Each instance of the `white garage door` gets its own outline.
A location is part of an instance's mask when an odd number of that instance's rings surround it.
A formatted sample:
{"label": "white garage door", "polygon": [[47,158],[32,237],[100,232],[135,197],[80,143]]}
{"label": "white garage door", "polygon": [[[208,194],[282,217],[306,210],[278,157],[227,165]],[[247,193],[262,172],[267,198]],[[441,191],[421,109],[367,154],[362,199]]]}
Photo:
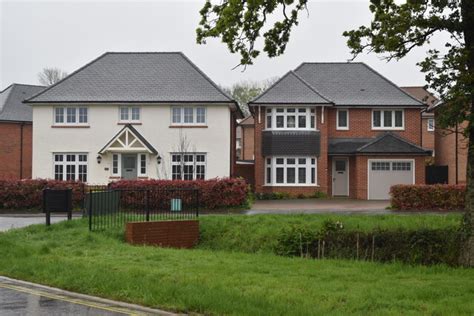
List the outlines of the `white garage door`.
{"label": "white garage door", "polygon": [[392,160],[382,159],[380,160],[369,160],[368,166],[369,170],[368,175],[368,199],[375,200],[385,200],[390,198],[389,193],[391,186],[398,184],[414,184],[414,160]]}

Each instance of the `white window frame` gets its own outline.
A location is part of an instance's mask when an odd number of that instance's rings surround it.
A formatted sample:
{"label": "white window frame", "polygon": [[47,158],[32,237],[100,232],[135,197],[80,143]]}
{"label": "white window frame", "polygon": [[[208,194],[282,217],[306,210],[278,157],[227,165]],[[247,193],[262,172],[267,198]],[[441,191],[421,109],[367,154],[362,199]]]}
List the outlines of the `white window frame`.
{"label": "white window frame", "polygon": [[[349,109],[345,108],[343,109],[337,109],[336,116],[336,129],[339,130],[349,130]],[[342,112],[346,112],[346,120],[347,126],[340,126],[339,123],[339,113]]]}
{"label": "white window frame", "polygon": [[[372,109],[371,116],[371,122],[372,130],[404,130],[405,128],[405,110],[402,108],[386,108],[388,109],[380,108],[375,108],[377,109]],[[401,111],[402,115],[402,126],[400,127],[396,127],[395,124],[395,112],[397,111]],[[392,124],[393,125],[388,127],[384,126],[384,121],[385,113],[388,113],[386,112],[391,112],[390,116],[391,115]],[[380,119],[381,126],[377,127],[378,126],[374,126],[374,112],[377,112],[375,111],[379,111],[381,112]]]}
{"label": "white window frame", "polygon": [[[171,126],[207,126],[208,114],[208,110],[207,106],[201,105],[197,105],[193,106],[171,106],[170,109],[170,118]],[[188,109],[192,109],[192,122],[185,122],[185,118],[184,111],[185,113],[185,108]],[[197,122],[197,115],[198,109],[204,109],[204,122]],[[173,118],[173,113],[174,109],[179,109],[179,113],[180,121],[178,122],[173,122],[174,116]]]}
{"label": "white window frame", "polygon": [[[319,186],[318,183],[318,162],[317,157],[309,156],[268,156],[264,158],[265,165],[264,180],[265,186],[300,187],[311,186],[315,187]],[[287,167],[295,167],[295,183],[287,183]],[[306,183],[298,183],[298,169],[303,166],[305,166],[306,170]],[[283,175],[284,179],[283,183],[276,183],[276,169],[283,167],[284,171]],[[313,184],[311,181],[311,170],[313,167],[315,170],[315,181]],[[267,168],[270,167],[271,171],[271,182],[267,181],[268,174]],[[299,158],[306,158],[306,164],[299,164],[298,161]],[[287,159],[295,159],[295,164],[287,164]],[[284,164],[276,164],[277,159],[284,159]],[[271,159],[271,164],[269,167],[267,159]],[[312,164],[312,159],[314,159],[314,164]]]}
{"label": "white window frame", "polygon": [[[119,123],[141,123],[142,111],[141,107],[139,106],[119,106],[118,109],[118,119]],[[131,109],[138,109],[139,117],[139,118],[134,120],[133,117],[133,110]],[[127,119],[122,119],[122,109],[126,109],[127,111]]]}
{"label": "white window frame", "polygon": [[[197,180],[196,178],[197,170],[196,166],[204,166],[204,178],[198,180],[203,180],[207,179],[207,174],[208,170],[207,165],[207,159],[208,161],[207,153],[201,152],[182,153],[176,152],[172,152],[170,155],[170,159],[171,169],[170,167],[171,175],[171,179],[173,179],[173,166],[181,166],[180,174],[180,178],[175,180],[184,180],[184,165],[192,165],[193,169],[192,180]],[[193,162],[184,162],[184,155],[193,155]],[[198,162],[196,158],[199,155],[203,155],[205,162]],[[178,155],[181,157],[179,162],[173,162],[173,156]]]}
{"label": "white window frame", "polygon": [[[428,118],[427,121],[427,131],[431,132],[435,131],[435,119],[433,118]],[[430,121],[432,122],[430,125]]]}
{"label": "white window frame", "polygon": [[[111,168],[111,172],[112,176],[121,176],[121,154],[119,153],[112,153]],[[114,155],[118,156],[117,157],[117,171],[115,174],[114,169],[113,163]]]}
{"label": "white window frame", "polygon": [[[138,168],[137,172],[138,176],[145,177],[147,176],[148,172],[148,155],[144,153],[140,153],[138,154],[137,155],[137,168]],[[142,165],[141,165],[143,155],[145,158],[145,171],[146,172],[142,173]]]}
{"label": "white window frame", "polygon": [[[53,126],[89,126],[89,107],[87,106],[83,106],[77,105],[79,106],[54,106],[53,109]],[[68,117],[67,113],[68,109],[75,109],[75,115],[74,113],[75,122],[68,122]],[[56,113],[57,109],[61,109],[63,110],[63,114],[62,115],[63,121],[61,122],[57,122],[56,119]],[[80,122],[80,109],[86,109],[86,122]]]}
{"label": "white window frame", "polygon": [[[267,107],[265,111],[265,130],[298,130],[300,131],[317,130],[316,109],[315,107],[292,106],[286,107],[277,106],[275,107]],[[287,128],[287,116],[295,116],[295,127]],[[306,118],[306,126],[302,128],[299,127],[299,121],[298,117],[304,115]],[[283,116],[284,118],[283,127],[277,127],[276,124],[277,121],[276,116]],[[298,113],[299,109],[304,109],[307,111],[304,113]],[[268,127],[268,121],[269,117],[271,120],[271,127]],[[288,112],[288,109],[294,109],[296,112]],[[314,120],[314,127],[311,127],[311,120]],[[283,110],[283,112],[277,112],[277,110]]]}
{"label": "white window frame", "polygon": [[[52,154],[52,158],[53,166],[52,171],[53,175],[52,178],[57,180],[64,181],[79,181],[79,166],[86,166],[87,171],[86,172],[86,184],[89,179],[89,170],[90,172],[89,163],[89,156],[87,152],[55,152]],[[71,165],[75,166],[74,180],[67,180],[67,165]],[[62,175],[62,179],[56,179],[56,168],[57,164],[63,166]],[[67,155],[75,155],[75,161],[71,162],[67,162]],[[86,155],[86,162],[79,161],[79,155]],[[56,155],[62,155],[62,161],[56,161]]]}

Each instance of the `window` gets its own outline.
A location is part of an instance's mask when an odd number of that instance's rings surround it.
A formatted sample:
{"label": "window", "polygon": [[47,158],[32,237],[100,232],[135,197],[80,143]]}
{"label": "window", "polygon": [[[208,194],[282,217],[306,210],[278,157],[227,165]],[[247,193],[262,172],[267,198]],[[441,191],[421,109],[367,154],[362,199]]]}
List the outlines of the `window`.
{"label": "window", "polygon": [[276,108],[266,108],[266,128],[269,129],[315,129],[315,108],[295,108],[297,107],[285,108],[278,107]]}
{"label": "window", "polygon": [[147,174],[147,159],[146,154],[139,154],[139,175],[143,176]]}
{"label": "window", "polygon": [[138,107],[120,107],[119,110],[119,121],[122,123],[127,123],[140,122],[140,108]]}
{"label": "window", "polygon": [[337,118],[336,116],[337,123],[336,121],[337,130],[348,130],[349,128],[349,122],[348,111],[347,109],[341,110],[343,109],[338,109],[337,112]]}
{"label": "window", "polygon": [[172,179],[175,180],[193,180],[197,179],[204,180],[206,173],[206,155],[201,153],[176,153],[171,155]]}
{"label": "window", "polygon": [[392,162],[392,170],[395,171],[411,171],[411,162]]}
{"label": "window", "polygon": [[373,110],[372,115],[372,129],[382,129],[380,130],[388,129],[392,129],[399,130],[404,129],[404,110]]}
{"label": "window", "polygon": [[87,182],[87,172],[88,168],[87,163],[88,158],[87,154],[73,154],[69,153],[65,154],[61,153],[57,153],[53,155],[54,169],[54,176],[55,180],[68,180],[73,181],[78,180],[83,182]]}
{"label": "window", "polygon": [[54,107],[54,124],[59,125],[86,125],[88,122],[88,107]]}
{"label": "window", "polygon": [[432,118],[431,118],[427,120],[427,131],[434,131],[435,129],[435,120]]}
{"label": "window", "polygon": [[207,115],[206,107],[198,106],[193,107],[171,107],[171,121],[172,125],[205,125],[207,120]]}
{"label": "window", "polygon": [[113,154],[112,157],[112,174],[115,175],[119,175],[119,154]]}
{"label": "window", "polygon": [[372,162],[371,165],[371,169],[374,171],[389,171],[390,169],[390,162]]}
{"label": "window", "polygon": [[265,171],[265,179],[267,185],[297,186],[306,185],[316,185],[316,158],[298,157],[267,157],[265,160],[266,164]]}

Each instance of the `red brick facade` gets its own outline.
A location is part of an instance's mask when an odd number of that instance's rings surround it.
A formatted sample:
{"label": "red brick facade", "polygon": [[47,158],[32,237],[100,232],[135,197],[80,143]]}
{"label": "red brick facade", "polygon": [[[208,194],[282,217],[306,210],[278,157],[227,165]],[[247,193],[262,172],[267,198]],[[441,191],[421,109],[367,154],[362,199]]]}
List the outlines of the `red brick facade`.
{"label": "red brick facade", "polygon": [[435,132],[433,131],[428,131],[428,120],[430,119],[434,119],[434,117],[423,117],[422,120],[421,128],[422,132],[422,147],[427,149],[434,150],[435,148]]}
{"label": "red brick facade", "polygon": [[[323,108],[318,107],[316,113],[316,126],[321,136],[320,155],[317,161],[317,185],[311,186],[265,186],[265,161],[261,151],[262,134],[265,124],[265,107],[256,107],[255,113],[255,188],[257,192],[267,193],[274,192],[285,192],[295,195],[303,194],[310,195],[320,191],[332,195],[332,158],[328,154],[328,144],[329,138],[374,138],[384,131],[372,130],[372,108],[349,108],[349,130],[336,130],[336,109],[328,107]],[[360,199],[367,199],[367,176],[368,159],[415,159],[415,183],[420,184],[425,182],[425,156],[368,156],[358,155],[347,157],[349,161],[349,197]],[[421,146],[422,140],[421,117],[420,108],[404,109],[404,131],[391,131],[412,143]]]}
{"label": "red brick facade", "polygon": [[0,179],[20,179],[31,178],[32,166],[32,127],[31,123],[0,122]]}
{"label": "red brick facade", "polygon": [[126,241],[131,244],[142,244],[176,248],[191,248],[197,244],[199,237],[199,221],[195,220],[185,220],[181,221],[166,221],[144,222],[130,222],[126,224],[126,234],[125,232]]}

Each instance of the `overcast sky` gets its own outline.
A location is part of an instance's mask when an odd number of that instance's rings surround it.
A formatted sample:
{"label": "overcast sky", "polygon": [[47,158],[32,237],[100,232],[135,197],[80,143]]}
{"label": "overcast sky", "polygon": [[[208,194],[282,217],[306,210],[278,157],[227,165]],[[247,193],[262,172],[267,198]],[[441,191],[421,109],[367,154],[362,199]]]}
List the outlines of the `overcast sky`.
{"label": "overcast sky", "polygon": [[[305,61],[345,61],[351,57],[342,32],[370,22],[371,16],[368,7],[369,0],[325,1],[312,1],[309,6],[309,16],[305,13],[301,14],[300,25],[295,28],[285,54],[280,57],[271,59],[262,56],[243,73],[241,69],[231,70],[239,61],[239,55],[231,55],[219,40],[209,40],[207,45],[196,45],[195,32],[199,19],[199,11],[204,1],[74,1],[12,1],[0,0],[0,90],[12,83],[38,84],[37,74],[45,67],[58,67],[70,73],[106,51],[182,51],[216,82],[226,86],[242,80],[259,80],[282,75]],[[425,85],[424,76],[416,65],[424,56],[426,48],[420,48],[401,61],[384,62],[374,55],[357,57],[357,61],[365,62],[399,85]],[[434,41],[433,45],[441,46],[439,41]]]}

